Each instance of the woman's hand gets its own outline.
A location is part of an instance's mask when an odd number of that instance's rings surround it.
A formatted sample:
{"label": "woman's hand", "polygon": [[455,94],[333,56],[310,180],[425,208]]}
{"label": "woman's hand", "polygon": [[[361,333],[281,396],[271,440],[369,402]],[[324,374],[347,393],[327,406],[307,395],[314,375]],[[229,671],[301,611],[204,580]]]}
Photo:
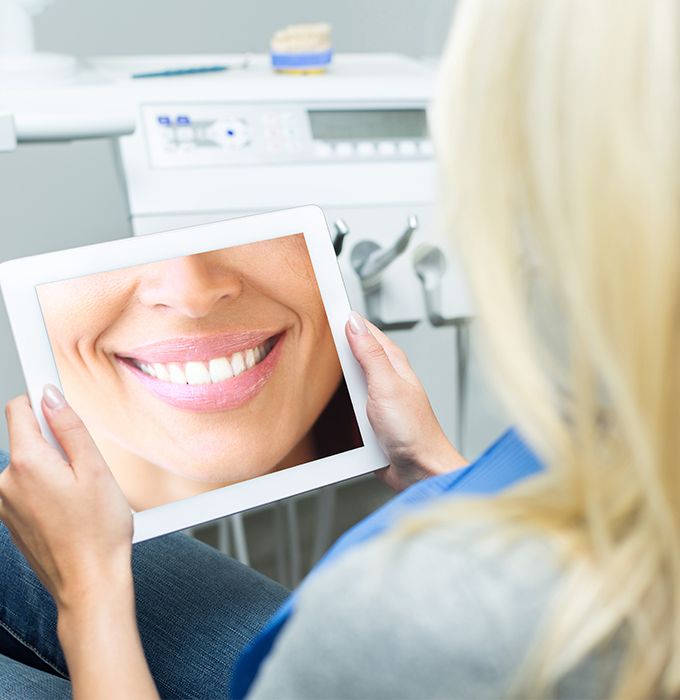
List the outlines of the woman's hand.
{"label": "woman's hand", "polygon": [[6,412],[10,441],[10,465],[0,476],[0,518],[8,527],[16,543],[60,608],[66,608],[102,587],[108,588],[118,582],[126,586],[131,580],[132,515],[126,500],[82,422],[55,387],[46,387],[42,403],[43,413],[67,460],[42,435],[26,396],[19,397],[7,403]]}
{"label": "woman's hand", "polygon": [[82,422],[55,387],[47,386],[42,401],[43,413],[66,458],[43,438],[26,396],[19,397],[8,403],[6,410],[10,439],[11,463],[0,476],[0,518],[8,527],[14,540],[56,602],[58,613],[58,633],[69,670],[74,698],[158,698],[144,655],[136,623],[131,564],[132,514],[125,498]]}
{"label": "woman's hand", "polygon": [[351,349],[364,371],[368,386],[367,415],[382,447],[390,459],[390,467],[377,473],[392,488],[399,491],[426,477],[450,471],[464,466],[468,463],[456,450],[446,437],[433,411],[423,387],[413,371],[404,352],[374,325],[366,321],[353,311],[346,326],[346,333]]}

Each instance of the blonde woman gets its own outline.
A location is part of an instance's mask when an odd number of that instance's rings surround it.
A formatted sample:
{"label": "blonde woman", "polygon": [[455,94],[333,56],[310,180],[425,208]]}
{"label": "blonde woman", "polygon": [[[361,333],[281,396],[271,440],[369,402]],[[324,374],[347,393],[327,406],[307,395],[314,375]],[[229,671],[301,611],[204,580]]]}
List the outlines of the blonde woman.
{"label": "blonde woman", "polygon": [[[368,378],[370,419],[392,461],[383,477],[402,494],[337,544],[331,558],[274,617],[264,622],[285,594],[279,587],[178,535],[134,548],[137,619],[130,564],[130,519],[126,504],[76,416],[49,387],[42,407],[71,460],[69,466],[41,440],[25,398],[8,405],[13,460],[0,479],[3,521],[56,601],[56,609],[5,539],[0,626],[15,639],[0,648],[24,664],[1,657],[0,687],[23,697],[67,697],[183,697],[244,696],[252,698],[441,697],[680,698],[680,381],[680,4],[671,0],[461,0],[443,62],[433,117],[448,216],[465,255],[493,374],[523,436],[510,432],[470,467],[446,441],[402,352],[355,315],[349,320],[348,339]],[[192,589],[188,564],[199,561],[203,581]],[[453,498],[454,491],[478,491],[475,497]]]}

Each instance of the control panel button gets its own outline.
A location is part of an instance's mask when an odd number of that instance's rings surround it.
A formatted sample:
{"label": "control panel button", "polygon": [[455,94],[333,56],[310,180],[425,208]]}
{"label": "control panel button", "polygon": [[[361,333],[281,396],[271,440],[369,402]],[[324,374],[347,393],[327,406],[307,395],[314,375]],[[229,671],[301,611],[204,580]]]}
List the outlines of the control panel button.
{"label": "control panel button", "polygon": [[355,155],[355,150],[353,144],[346,142],[341,142],[336,144],[335,148],[335,152],[336,156],[341,157],[351,157]]}
{"label": "control panel button", "polygon": [[315,142],[314,149],[316,156],[324,158],[330,158],[333,154],[333,150],[331,146],[327,143],[323,142]]}
{"label": "control panel button", "polygon": [[398,149],[400,154],[406,156],[412,156],[417,154],[418,150],[417,144],[413,141],[408,141],[400,141],[398,145]]}
{"label": "control panel button", "polygon": [[396,155],[397,151],[396,144],[390,141],[383,141],[378,144],[378,153],[382,156],[392,156]]}
{"label": "control panel button", "polygon": [[222,147],[234,151],[247,147],[250,143],[250,136],[248,124],[245,120],[237,117],[225,117],[215,121],[211,127],[211,135]]}
{"label": "control panel button", "polygon": [[194,139],[194,135],[193,130],[189,127],[183,126],[185,127],[178,127],[175,132],[175,137],[178,142],[185,143],[191,143]]}
{"label": "control panel button", "polygon": [[371,142],[361,142],[357,144],[356,151],[359,156],[364,157],[370,157],[375,155],[376,151],[375,145]]}
{"label": "control panel button", "polygon": [[434,148],[432,142],[429,140],[425,140],[420,143],[419,150],[422,155],[431,156],[434,152]]}

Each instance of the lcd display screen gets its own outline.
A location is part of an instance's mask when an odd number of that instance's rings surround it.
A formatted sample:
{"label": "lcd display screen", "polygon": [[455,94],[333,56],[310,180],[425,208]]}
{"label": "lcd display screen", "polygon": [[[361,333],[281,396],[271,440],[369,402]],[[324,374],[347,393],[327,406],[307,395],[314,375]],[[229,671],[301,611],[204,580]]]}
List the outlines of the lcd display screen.
{"label": "lcd display screen", "polygon": [[422,139],[428,137],[426,111],[421,108],[385,110],[316,110],[308,112],[313,139],[321,140],[353,140]]}

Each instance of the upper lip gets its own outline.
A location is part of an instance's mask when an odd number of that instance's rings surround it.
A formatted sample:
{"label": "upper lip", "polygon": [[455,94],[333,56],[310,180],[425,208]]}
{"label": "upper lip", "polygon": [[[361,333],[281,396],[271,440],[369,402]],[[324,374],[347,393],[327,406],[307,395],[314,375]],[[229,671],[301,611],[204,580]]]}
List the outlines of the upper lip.
{"label": "upper lip", "polygon": [[278,335],[283,331],[261,330],[243,330],[227,332],[208,336],[183,336],[143,345],[128,351],[115,353],[118,357],[148,363],[168,363],[172,362],[183,363],[194,361],[208,361],[213,358],[229,356],[237,352],[258,346],[270,338]]}

